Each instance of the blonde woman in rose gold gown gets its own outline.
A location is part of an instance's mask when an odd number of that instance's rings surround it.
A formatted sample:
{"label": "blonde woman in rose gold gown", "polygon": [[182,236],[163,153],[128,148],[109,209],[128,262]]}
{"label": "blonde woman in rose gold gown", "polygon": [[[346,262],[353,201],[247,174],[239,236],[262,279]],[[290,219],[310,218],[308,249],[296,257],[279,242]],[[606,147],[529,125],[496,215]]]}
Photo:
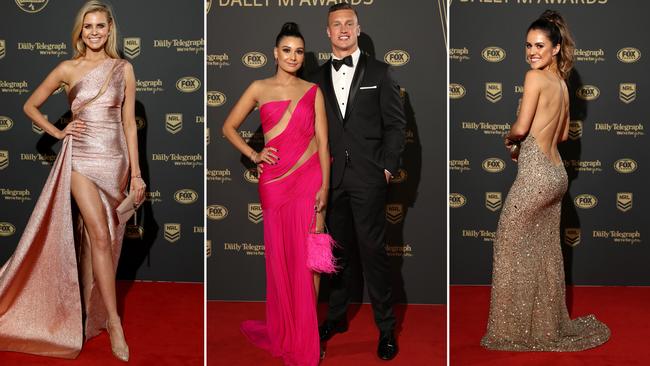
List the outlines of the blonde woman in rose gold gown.
{"label": "blonde woman in rose gold gown", "polygon": [[517,177],[508,194],[499,221],[494,249],[491,301],[487,331],[481,342],[486,349],[510,351],[578,351],[599,346],[609,339],[610,329],[592,315],[570,319],[565,300],[565,282],[559,230],[562,198],[567,190],[567,175],[556,144],[568,139],[569,97],[566,81],[572,66],[574,44],[565,22],[559,13],[549,10],[529,26],[526,41],[526,57],[532,69],[526,74],[520,112],[505,141],[508,148],[521,141],[520,154],[513,153],[513,159],[518,162]]}
{"label": "blonde woman in rose gold gown", "polygon": [[[135,79],[132,66],[118,56],[116,38],[117,28],[110,8],[98,1],[89,1],[79,10],[73,31],[74,58],[58,65],[26,101],[24,111],[36,124],[49,134],[63,141],[60,151],[14,254],[0,270],[0,350],[22,352],[55,357],[76,358],[85,339],[95,336],[104,328],[108,330],[113,354],[122,361],[128,361],[129,355],[116,305],[115,276],[125,225],[118,222],[115,209],[125,197],[130,172],[130,189],[136,192],[136,201],[142,202],[145,186],[140,174],[134,109],[135,99]],[[50,123],[38,109],[61,84],[65,84],[73,119],[62,131]],[[71,195],[79,209],[77,225],[73,224]]]}

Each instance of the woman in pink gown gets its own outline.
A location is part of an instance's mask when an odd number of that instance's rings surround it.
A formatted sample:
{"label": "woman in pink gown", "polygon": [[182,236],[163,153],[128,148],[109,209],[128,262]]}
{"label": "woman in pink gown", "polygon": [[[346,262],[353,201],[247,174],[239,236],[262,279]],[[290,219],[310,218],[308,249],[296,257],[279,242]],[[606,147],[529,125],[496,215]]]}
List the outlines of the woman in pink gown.
{"label": "woman in pink gown", "polygon": [[[234,146],[258,166],[259,176],[259,191],[264,217],[264,236],[266,259],[267,291],[266,321],[247,321],[242,324],[242,331],[252,343],[270,352],[273,356],[282,358],[285,365],[315,366],[319,361],[319,341],[317,325],[316,305],[319,276],[307,267],[307,237],[312,220],[315,214],[317,230],[322,228],[328,191],[330,158],[327,139],[327,124],[322,93],[318,87],[296,77],[304,59],[304,40],[295,23],[286,23],[277,38],[274,53],[277,65],[276,74],[270,78],[253,82],[233,108],[223,125],[223,133]],[[247,116],[258,105],[266,145],[259,154],[241,138],[237,130]]]}
{"label": "woman in pink gown", "polygon": [[[75,23],[72,42],[75,54],[72,60],[62,62],[47,77],[28,99],[24,106],[25,114],[47,133],[63,141],[60,151],[14,254],[0,270],[0,350],[21,352],[64,358],[75,358],[80,351],[83,341],[98,334],[104,328],[108,329],[113,353],[121,361],[128,361],[129,355],[116,305],[115,276],[125,225],[118,222],[115,209],[124,198],[131,171],[130,189],[136,192],[136,201],[143,201],[145,184],[140,176],[135,118],[135,79],[132,66],[117,54],[116,28],[111,9],[100,1],[89,1],[79,10]],[[38,109],[62,83],[66,88],[73,118],[62,131],[50,123]],[[73,221],[71,194],[81,214]]]}

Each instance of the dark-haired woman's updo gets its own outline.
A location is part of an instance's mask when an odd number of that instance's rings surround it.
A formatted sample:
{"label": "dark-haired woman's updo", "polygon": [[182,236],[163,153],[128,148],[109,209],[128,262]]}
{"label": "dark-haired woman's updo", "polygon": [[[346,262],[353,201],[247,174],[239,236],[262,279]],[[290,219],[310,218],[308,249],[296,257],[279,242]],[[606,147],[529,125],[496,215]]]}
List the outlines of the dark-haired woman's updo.
{"label": "dark-haired woman's updo", "polygon": [[557,56],[557,63],[560,74],[564,79],[567,79],[572,69],[575,45],[566,23],[563,18],[558,12],[551,10],[546,10],[541,16],[530,25],[527,32],[534,30],[540,30],[544,31],[551,42],[553,46],[560,44],[560,51]]}
{"label": "dark-haired woman's updo", "polygon": [[300,32],[299,27],[296,23],[292,22],[286,22],[282,27],[279,33],[276,38],[276,47],[278,46],[282,38],[289,36],[294,37],[300,38],[303,42],[304,44],[304,39],[301,33]]}

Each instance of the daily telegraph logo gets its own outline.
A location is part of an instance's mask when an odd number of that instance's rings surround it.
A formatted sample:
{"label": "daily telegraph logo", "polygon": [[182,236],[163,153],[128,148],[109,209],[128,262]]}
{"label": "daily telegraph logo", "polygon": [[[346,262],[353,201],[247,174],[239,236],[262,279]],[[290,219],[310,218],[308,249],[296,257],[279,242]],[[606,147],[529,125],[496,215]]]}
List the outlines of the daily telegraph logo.
{"label": "daily telegraph logo", "polygon": [[397,224],[403,221],[404,216],[404,212],[403,205],[401,204],[387,204],[385,213],[387,221],[392,224]]}
{"label": "daily telegraph logo", "polygon": [[499,158],[486,158],[482,163],[482,168],[486,171],[492,173],[498,173],[504,170],[505,168],[505,161]]}
{"label": "daily telegraph logo", "polygon": [[191,189],[182,189],[175,192],[174,197],[175,201],[182,204],[191,204],[197,201],[198,199],[198,193],[195,191]]}
{"label": "daily telegraph logo", "polygon": [[175,134],[182,130],[183,122],[183,115],[180,113],[169,113],[165,115],[165,127],[168,132],[172,134]]}
{"label": "daily telegraph logo", "polygon": [[450,48],[449,51],[449,55],[450,59],[455,60],[460,62],[471,59],[470,58],[469,54],[469,50],[466,46],[462,48]]}
{"label": "daily telegraph logo", "polygon": [[623,212],[627,212],[628,211],[632,208],[633,200],[633,193],[629,192],[618,192],[617,194],[616,205],[617,209]]}
{"label": "daily telegraph logo", "polygon": [[452,99],[459,99],[465,96],[466,94],[466,90],[464,86],[460,84],[454,83],[450,83],[449,86],[449,98]]}
{"label": "daily telegraph logo", "polygon": [[207,105],[210,107],[218,107],[224,105],[226,101],[226,95],[223,93],[219,91],[208,91],[206,96],[207,100]]}
{"label": "daily telegraph logo", "polygon": [[592,85],[584,85],[582,86],[576,90],[576,96],[581,99],[588,101],[594,100],[598,98],[600,94],[600,91],[596,86]]}
{"label": "daily telegraph logo", "polygon": [[481,55],[483,59],[489,62],[493,62],[494,63],[503,61],[506,57],[506,51],[503,49],[499,47],[495,46],[491,46],[484,48],[481,53]]}
{"label": "daily telegraph logo", "polygon": [[596,196],[589,194],[580,194],[575,197],[574,202],[577,207],[584,209],[590,209],[594,207],[598,204],[598,200]]}
{"label": "daily telegraph logo", "polygon": [[636,98],[636,84],[634,83],[623,83],[619,84],[619,99],[623,102],[627,104],[628,104],[635,100]]}
{"label": "daily telegraph logo", "polygon": [[267,61],[267,56],[262,53],[253,51],[247,53],[242,56],[242,63],[246,66],[250,68],[260,68],[266,65]]}
{"label": "daily telegraph logo", "polygon": [[185,93],[189,93],[194,92],[200,89],[201,85],[201,81],[197,78],[193,76],[188,76],[180,78],[176,83],[177,90]]}
{"label": "daily telegraph logo", "polygon": [[179,240],[181,236],[181,224],[179,223],[165,223],[164,226],[164,238],[171,243],[173,243]]}
{"label": "daily telegraph logo", "polygon": [[564,243],[569,246],[574,247],[578,245],[580,243],[581,239],[581,230],[578,228],[565,228],[564,233]]}
{"label": "daily telegraph logo", "polygon": [[15,226],[12,224],[8,222],[0,222],[0,237],[7,237],[13,235],[16,231]]}
{"label": "daily telegraph logo", "polygon": [[639,49],[631,47],[627,47],[620,49],[617,53],[617,57],[620,62],[627,63],[633,63],[638,61],[641,57],[641,53]]}
{"label": "daily telegraph logo", "polygon": [[503,92],[502,85],[501,83],[495,82],[488,82],[486,83],[485,84],[485,96],[487,100],[493,103],[495,103],[502,99]]}
{"label": "daily telegraph logo", "polygon": [[141,39],[138,37],[123,38],[123,49],[124,55],[130,59],[133,59],[140,55],[141,49]]}
{"label": "daily telegraph logo", "polygon": [[638,165],[636,161],[632,159],[628,158],[624,158],[617,160],[614,164],[614,168],[618,173],[622,173],[625,174],[635,172],[638,166]]}
{"label": "daily telegraph logo", "polygon": [[222,220],[228,216],[228,210],[225,206],[219,205],[211,205],[207,207],[206,208],[206,214],[208,218],[209,219],[217,221]]}
{"label": "daily telegraph logo", "polygon": [[464,195],[457,193],[450,193],[449,198],[449,206],[452,208],[459,208],[465,205],[467,201],[466,197]]}
{"label": "daily telegraph logo", "polygon": [[501,192],[486,192],[485,195],[485,205],[487,209],[494,212],[499,210],[502,206],[502,196]]}
{"label": "daily telegraph logo", "polygon": [[15,0],[15,2],[20,9],[28,13],[36,13],[41,11],[48,4],[49,0]]}
{"label": "daily telegraph logo", "polygon": [[9,152],[5,150],[0,150],[0,170],[7,168],[9,164]]}
{"label": "daily telegraph logo", "polygon": [[257,224],[263,221],[263,213],[262,208],[260,203],[249,203],[248,206],[248,220],[254,223]]}
{"label": "daily telegraph logo", "polygon": [[0,132],[7,131],[11,129],[13,127],[14,123],[12,119],[6,116],[0,116]]}
{"label": "daily telegraph logo", "polygon": [[6,54],[6,43],[4,39],[0,39],[0,59],[4,58]]}
{"label": "daily telegraph logo", "polygon": [[571,140],[577,140],[581,138],[583,133],[583,122],[579,120],[574,120],[576,121],[570,121],[569,124],[569,130],[568,135]]}
{"label": "daily telegraph logo", "polygon": [[410,59],[409,53],[403,50],[391,50],[386,53],[384,57],[384,61],[389,64],[393,66],[402,66],[408,63]]}

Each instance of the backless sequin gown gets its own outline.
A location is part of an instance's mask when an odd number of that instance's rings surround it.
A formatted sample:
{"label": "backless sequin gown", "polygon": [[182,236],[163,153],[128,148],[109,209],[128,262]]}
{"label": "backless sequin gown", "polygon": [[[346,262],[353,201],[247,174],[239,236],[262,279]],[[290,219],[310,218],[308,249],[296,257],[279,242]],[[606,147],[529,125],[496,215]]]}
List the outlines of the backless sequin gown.
{"label": "backless sequin gown", "polygon": [[[86,129],[80,138],[65,137],[62,146],[13,256],[0,268],[0,350],[21,352],[63,358],[75,358],[80,351],[83,341],[98,334],[105,327],[106,311],[98,289],[94,282],[89,241],[81,217],[72,217],[71,171],[78,172],[94,183],[98,190],[108,220],[115,270],[117,266],[125,225],[118,224],[115,209],[125,196],[129,167],[127,148],[123,130],[121,109],[125,90],[123,70],[126,61],[118,59],[107,59],[87,74],[70,89],[68,97],[73,117],[86,122]],[[110,80],[104,93],[90,103],[83,106],[97,95],[109,74]]]}
{"label": "backless sequin gown", "polygon": [[261,105],[260,110],[263,132],[267,133],[284,118],[289,118],[289,122],[281,133],[267,142],[265,146],[277,148],[280,159],[276,165],[265,164],[259,182],[259,193],[263,211],[266,270],[266,321],[245,321],[240,328],[252,343],[270,352],[273,356],[282,358],[286,366],[316,366],[319,362],[319,343],[316,312],[316,303],[312,272],[307,266],[306,240],[311,219],[314,214],[315,196],[322,183],[322,174],[317,151],[296,167],[315,134],[314,128],[315,118],[314,105],[317,88],[314,84],[293,107],[291,101],[273,101]]}
{"label": "backless sequin gown", "polygon": [[592,315],[570,320],[565,301],[565,282],[563,260],[560,244],[560,219],[562,198],[567,189],[567,174],[562,163],[556,165],[541,151],[533,135],[529,134],[521,144],[517,176],[508,194],[499,220],[494,247],[491,301],[486,335],[482,338],[481,345],[487,349],[517,351],[577,351],[595,347],[607,341],[610,335],[609,328]]}

